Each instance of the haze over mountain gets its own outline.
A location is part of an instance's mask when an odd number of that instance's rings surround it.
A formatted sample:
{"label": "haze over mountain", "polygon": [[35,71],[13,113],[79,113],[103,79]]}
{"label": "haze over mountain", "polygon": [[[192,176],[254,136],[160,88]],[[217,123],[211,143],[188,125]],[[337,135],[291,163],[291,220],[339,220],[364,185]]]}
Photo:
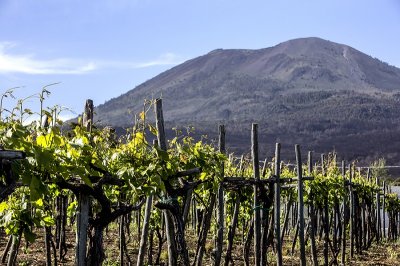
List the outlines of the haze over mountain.
{"label": "haze over mountain", "polygon": [[351,47],[317,38],[302,38],[281,43],[273,47],[255,50],[235,49],[218,49],[179,65],[161,74],[118,97],[110,100],[96,108],[97,117],[103,124],[118,127],[127,127],[133,124],[133,114],[142,111],[144,99],[163,97],[164,115],[168,127],[194,125],[198,133],[207,133],[214,137],[219,123],[224,123],[227,128],[227,144],[233,151],[248,152],[250,147],[250,130],[252,121],[259,124],[261,148],[262,156],[272,156],[274,143],[278,141],[282,143],[284,151],[293,158],[293,143],[300,143],[304,150],[309,149],[318,152],[328,152],[334,149],[347,159],[363,158],[369,160],[382,156],[386,157],[390,163],[400,163],[400,69],[365,54]]}

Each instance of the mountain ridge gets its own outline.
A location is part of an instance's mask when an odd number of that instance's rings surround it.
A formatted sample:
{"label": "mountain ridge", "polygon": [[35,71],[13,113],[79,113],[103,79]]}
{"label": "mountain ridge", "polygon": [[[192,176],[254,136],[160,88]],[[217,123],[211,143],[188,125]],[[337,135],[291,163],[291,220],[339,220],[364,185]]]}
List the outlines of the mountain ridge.
{"label": "mountain ridge", "polygon": [[[95,111],[103,124],[119,127],[127,127],[133,124],[133,113],[139,113],[143,107],[143,99],[163,97],[164,115],[169,126],[178,126],[194,125],[202,133],[210,132],[213,137],[218,123],[225,123],[231,129],[233,149],[242,152],[247,150],[248,140],[236,141],[250,134],[245,132],[252,122],[259,122],[261,133],[266,136],[264,152],[269,153],[274,142],[279,140],[288,144],[303,143],[310,149],[319,151],[337,149],[350,159],[360,158],[363,153],[371,158],[387,154],[391,161],[400,163],[400,156],[393,146],[386,149],[365,141],[371,134],[377,138],[385,137],[386,143],[390,140],[396,140],[400,121],[396,114],[400,113],[399,103],[400,97],[400,69],[383,62],[346,45],[313,37],[296,39],[280,43],[272,47],[253,50],[245,49],[216,49],[204,55],[191,59],[160,74],[124,94],[98,106]],[[347,144],[338,144],[334,142],[344,140]]]}

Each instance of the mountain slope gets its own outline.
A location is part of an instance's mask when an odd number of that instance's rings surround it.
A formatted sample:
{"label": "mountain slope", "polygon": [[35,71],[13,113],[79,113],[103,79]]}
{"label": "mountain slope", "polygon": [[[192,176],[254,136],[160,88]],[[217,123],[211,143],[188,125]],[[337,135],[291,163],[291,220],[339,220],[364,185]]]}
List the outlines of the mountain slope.
{"label": "mountain slope", "polygon": [[271,155],[272,145],[277,140],[284,144],[303,143],[307,148],[320,152],[335,149],[350,159],[367,155],[373,157],[385,154],[393,161],[400,161],[400,145],[388,145],[393,141],[400,139],[397,135],[400,122],[399,114],[400,84],[400,69],[396,68],[362,53],[348,46],[316,38],[303,38],[285,42],[269,48],[254,50],[227,50],[219,49],[188,61],[169,70],[140,85],[134,89],[97,107],[96,112],[102,123],[114,126],[125,127],[132,124],[132,113],[138,113],[142,108],[144,99],[163,97],[164,115],[169,126],[195,125],[199,131],[214,134],[217,123],[223,123],[227,125],[231,140],[230,146],[235,150],[245,151],[249,148],[250,124],[255,121],[260,124],[262,147],[262,152]]}

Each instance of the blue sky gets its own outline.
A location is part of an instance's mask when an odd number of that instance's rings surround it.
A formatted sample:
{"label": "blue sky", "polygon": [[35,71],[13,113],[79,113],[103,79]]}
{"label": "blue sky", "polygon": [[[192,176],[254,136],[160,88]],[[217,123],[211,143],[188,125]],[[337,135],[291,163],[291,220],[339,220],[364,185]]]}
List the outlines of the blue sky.
{"label": "blue sky", "polygon": [[[269,47],[293,38],[316,36],[332,41],[346,44],[392,65],[400,67],[400,0],[333,0],[329,1],[317,0],[292,1],[242,0],[85,0],[0,0],[0,92],[12,87],[20,87],[15,92],[16,98],[23,98],[39,92],[43,86],[56,82],[62,83],[51,87],[52,94],[45,105],[62,105],[81,113],[85,99],[92,98],[96,105],[118,96],[175,65],[218,48],[236,48],[255,49]],[[27,104],[38,107],[38,100],[31,98]],[[15,100],[7,99],[4,105],[15,105]]]}

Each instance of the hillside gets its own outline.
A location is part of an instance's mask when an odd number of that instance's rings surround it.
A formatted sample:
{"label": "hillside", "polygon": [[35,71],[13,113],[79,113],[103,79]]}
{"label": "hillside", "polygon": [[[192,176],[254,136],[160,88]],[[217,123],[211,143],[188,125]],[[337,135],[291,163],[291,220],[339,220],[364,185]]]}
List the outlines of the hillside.
{"label": "hillside", "polygon": [[292,144],[297,143],[303,144],[304,148],[320,152],[335,150],[349,159],[353,159],[369,156],[369,159],[385,155],[390,163],[400,163],[400,70],[348,46],[316,38],[303,38],[288,41],[269,48],[254,50],[229,50],[219,49],[181,64],[155,77],[132,90],[97,107],[96,112],[101,123],[118,127],[126,127],[132,125],[132,113],[138,113],[142,108],[144,99],[163,97],[164,115],[169,127],[178,126],[194,125],[199,133],[209,133],[211,137],[215,136],[217,125],[224,122],[227,126],[228,144],[233,151],[248,152],[249,146],[251,122],[258,122],[262,134],[260,138],[263,156],[272,156],[273,145],[277,141],[282,142],[285,153],[292,155]]}

